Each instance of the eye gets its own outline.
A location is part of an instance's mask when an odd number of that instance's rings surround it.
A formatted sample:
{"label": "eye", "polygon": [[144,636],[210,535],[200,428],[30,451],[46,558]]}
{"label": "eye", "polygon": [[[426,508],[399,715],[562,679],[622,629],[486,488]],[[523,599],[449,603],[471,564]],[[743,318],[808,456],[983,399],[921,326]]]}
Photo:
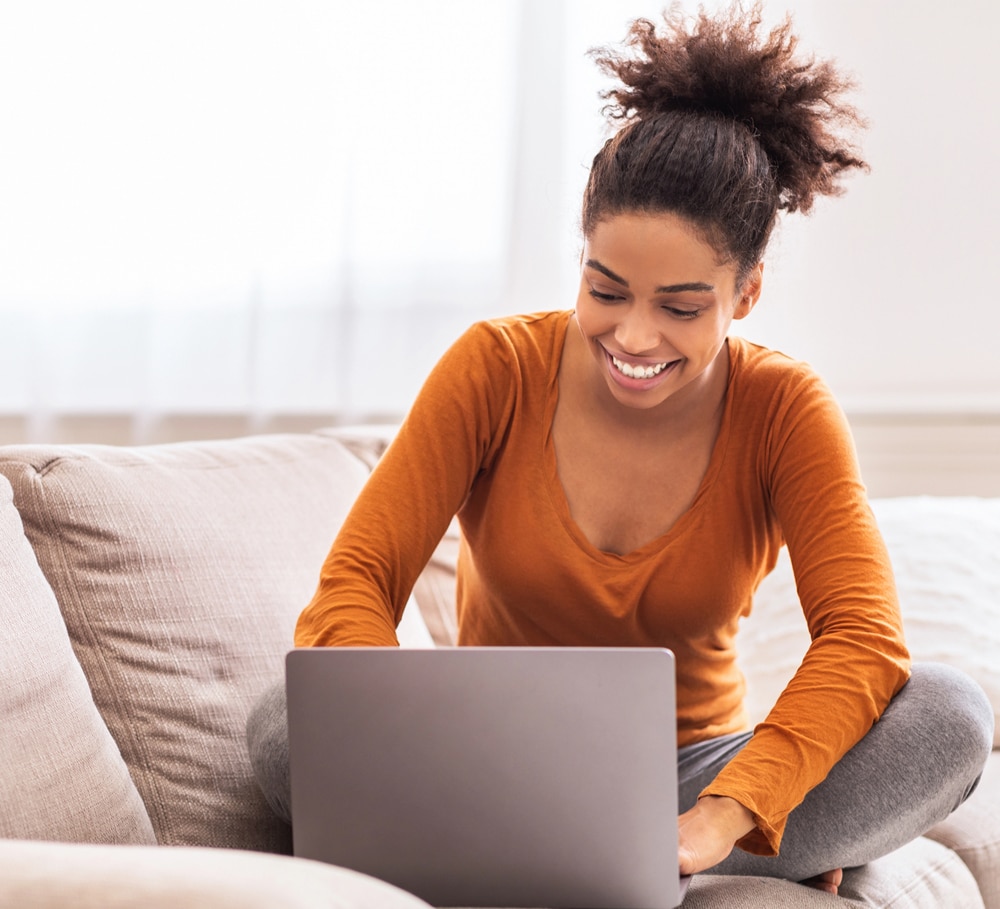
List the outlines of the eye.
{"label": "eye", "polygon": [[673,307],[665,306],[664,310],[675,317],[684,320],[690,320],[695,318],[700,315],[701,310],[684,310]]}
{"label": "eye", "polygon": [[603,293],[591,288],[589,292],[590,296],[599,301],[610,303],[622,299],[620,296],[612,294]]}

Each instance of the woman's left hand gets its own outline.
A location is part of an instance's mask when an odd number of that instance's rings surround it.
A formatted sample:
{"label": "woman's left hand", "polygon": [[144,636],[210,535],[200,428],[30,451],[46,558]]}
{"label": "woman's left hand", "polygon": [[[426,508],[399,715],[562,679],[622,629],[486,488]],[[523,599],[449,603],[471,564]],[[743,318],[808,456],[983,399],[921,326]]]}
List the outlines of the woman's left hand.
{"label": "woman's left hand", "polygon": [[755,826],[751,812],[741,804],[733,799],[719,796],[707,796],[700,799],[694,807],[679,817],[679,868],[681,875],[690,875],[709,869],[727,857],[741,837],[750,832]]}

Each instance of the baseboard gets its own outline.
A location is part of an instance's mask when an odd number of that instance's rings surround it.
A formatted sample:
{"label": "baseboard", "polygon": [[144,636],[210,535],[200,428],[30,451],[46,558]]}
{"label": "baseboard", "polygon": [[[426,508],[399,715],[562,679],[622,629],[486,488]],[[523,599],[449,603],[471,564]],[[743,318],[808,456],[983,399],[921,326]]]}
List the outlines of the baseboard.
{"label": "baseboard", "polygon": [[848,418],[852,427],[865,482],[872,497],[886,497],[911,495],[1000,496],[1000,412],[947,413],[943,412],[848,412]]}
{"label": "baseboard", "polygon": [[[1000,496],[1000,410],[963,412],[899,410],[859,410],[848,412],[866,484],[872,497],[916,495],[963,495]],[[139,444],[228,437],[264,432],[297,432],[368,419],[377,423],[391,420],[385,416],[361,418],[317,413],[253,415],[235,414],[175,414],[149,419],[123,414],[81,414],[42,418],[23,415],[0,415],[0,444],[32,442]]]}

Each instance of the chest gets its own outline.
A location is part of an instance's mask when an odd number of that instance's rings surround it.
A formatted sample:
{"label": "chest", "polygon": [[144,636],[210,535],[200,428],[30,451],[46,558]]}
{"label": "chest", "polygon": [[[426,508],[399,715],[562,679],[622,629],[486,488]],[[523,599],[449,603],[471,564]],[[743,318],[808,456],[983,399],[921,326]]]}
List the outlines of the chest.
{"label": "chest", "polygon": [[667,533],[695,501],[709,467],[718,430],[718,422],[714,420],[683,433],[627,434],[612,431],[602,432],[590,422],[565,409],[557,412],[553,425],[553,438],[559,480],[573,521],[591,544],[601,551],[622,555],[635,550]]}

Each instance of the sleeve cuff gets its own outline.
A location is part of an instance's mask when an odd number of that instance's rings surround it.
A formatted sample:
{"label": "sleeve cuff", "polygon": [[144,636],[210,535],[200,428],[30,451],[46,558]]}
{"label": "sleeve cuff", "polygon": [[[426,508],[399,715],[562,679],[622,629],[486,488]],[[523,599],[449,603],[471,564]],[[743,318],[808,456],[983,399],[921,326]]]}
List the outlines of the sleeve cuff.
{"label": "sleeve cuff", "polygon": [[706,796],[722,796],[734,799],[748,809],[754,818],[755,828],[738,840],[735,845],[746,852],[756,855],[770,857],[778,855],[782,838],[787,821],[787,815],[779,820],[770,821],[761,815],[752,801],[742,794],[732,793],[721,788],[716,790],[711,785],[700,793],[699,798]]}

